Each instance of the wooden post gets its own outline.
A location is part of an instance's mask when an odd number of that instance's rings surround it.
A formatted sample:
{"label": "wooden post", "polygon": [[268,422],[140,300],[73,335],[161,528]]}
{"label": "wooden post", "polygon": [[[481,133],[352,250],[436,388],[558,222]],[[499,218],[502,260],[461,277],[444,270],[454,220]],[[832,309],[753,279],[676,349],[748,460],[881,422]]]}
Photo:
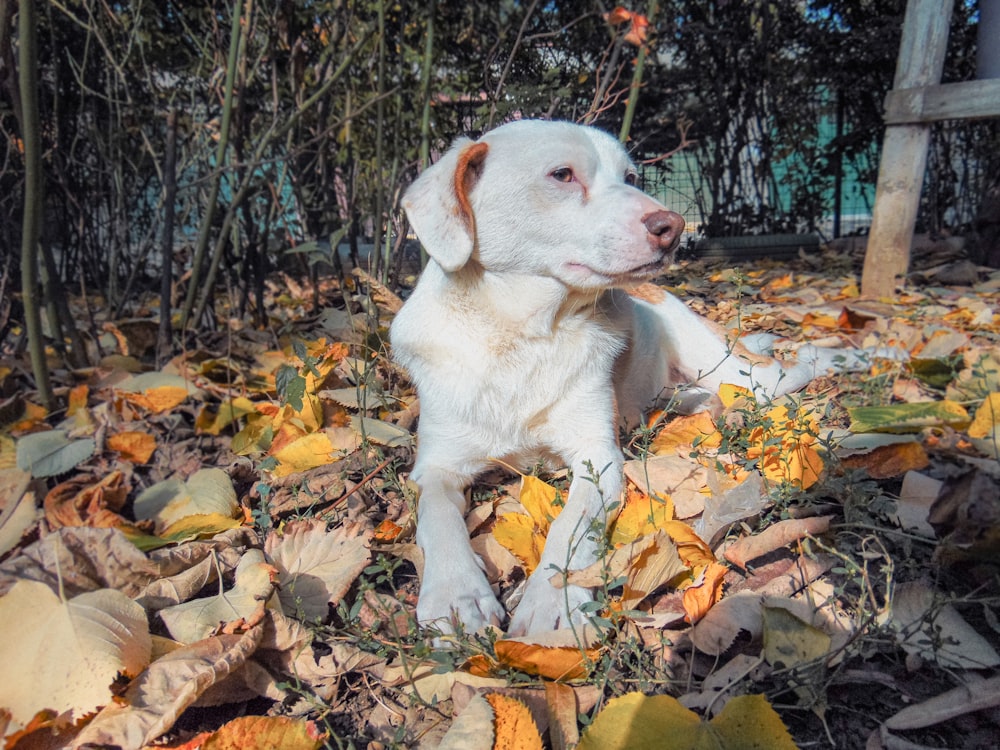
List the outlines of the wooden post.
{"label": "wooden post", "polygon": [[[893,295],[898,278],[908,272],[909,254],[926,164],[930,133],[928,124],[887,125],[880,164],[871,230],[867,247],[862,278],[862,294],[871,297],[887,297]],[[946,50],[953,0],[908,0],[894,84],[894,92],[939,84]]]}

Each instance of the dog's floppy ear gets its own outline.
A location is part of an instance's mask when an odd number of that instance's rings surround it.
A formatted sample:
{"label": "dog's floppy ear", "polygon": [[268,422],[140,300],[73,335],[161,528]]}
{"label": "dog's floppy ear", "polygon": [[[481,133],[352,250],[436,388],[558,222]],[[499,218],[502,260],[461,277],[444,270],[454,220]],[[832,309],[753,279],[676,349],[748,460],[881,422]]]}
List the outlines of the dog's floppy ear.
{"label": "dog's floppy ear", "polygon": [[474,250],[476,238],[475,218],[469,199],[469,194],[479,178],[489,148],[486,143],[461,139],[437,162],[426,170],[408,189],[402,201],[412,227],[429,254],[446,272],[458,271],[468,262]]}

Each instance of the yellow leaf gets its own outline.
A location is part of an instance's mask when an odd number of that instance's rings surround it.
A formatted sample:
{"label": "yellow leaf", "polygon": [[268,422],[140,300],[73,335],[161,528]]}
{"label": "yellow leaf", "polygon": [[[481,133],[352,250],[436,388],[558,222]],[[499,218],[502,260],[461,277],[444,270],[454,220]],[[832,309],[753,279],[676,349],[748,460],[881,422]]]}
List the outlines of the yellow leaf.
{"label": "yellow leaf", "polygon": [[729,408],[740,399],[754,399],[753,393],[749,389],[736,385],[723,383],[719,389],[718,394],[725,408]]}
{"label": "yellow leaf", "polygon": [[529,574],[538,566],[545,541],[544,534],[538,532],[533,521],[529,516],[519,513],[508,513],[500,516],[494,525],[493,534],[499,544],[503,546],[518,558],[525,567],[525,572]]}
{"label": "yellow leaf", "polygon": [[631,693],[610,700],[582,737],[576,750],[661,750],[665,747],[675,750],[712,750],[719,747],[728,750],[797,750],[795,745],[778,715],[763,696],[738,696],[728,701],[718,716],[706,722],[671,696],[662,695],[646,696],[640,693]]}
{"label": "yellow leaf", "polygon": [[763,416],[763,423],[751,430],[747,458],[756,459],[763,475],[770,480],[788,482],[805,489],[816,483],[823,469],[823,461],[814,445],[818,429],[816,420],[809,414],[798,413],[794,419],[790,418],[786,406],[778,406],[767,411]]}
{"label": "yellow leaf", "polygon": [[120,454],[122,458],[133,463],[144,464],[148,462],[156,448],[156,440],[155,436],[144,432],[126,431],[109,436],[107,440],[107,446]]}
{"label": "yellow leaf", "polygon": [[716,428],[712,415],[707,410],[693,414],[676,418],[666,425],[651,443],[651,450],[658,455],[673,452],[679,448],[685,448],[695,446],[703,448],[714,448],[721,445],[721,435]]}
{"label": "yellow leaf", "polygon": [[530,711],[524,703],[512,697],[496,693],[487,693],[485,697],[494,711],[494,750],[543,750],[543,744],[538,730]]}
{"label": "yellow leaf", "polygon": [[325,432],[315,432],[300,437],[277,451],[274,456],[280,462],[273,473],[275,477],[282,477],[293,473],[300,472],[328,464],[332,461],[333,446]]}
{"label": "yellow leaf", "polygon": [[632,542],[650,534],[663,527],[665,523],[672,520],[674,516],[674,506],[670,498],[651,497],[630,483],[628,483],[623,506],[610,531],[610,541],[615,547]]}
{"label": "yellow leaf", "polygon": [[204,434],[218,435],[227,427],[238,419],[248,414],[255,412],[255,404],[246,397],[240,396],[231,399],[214,408],[207,405],[200,410],[195,421],[196,432]]}
{"label": "yellow leaf", "polygon": [[1000,392],[993,392],[988,395],[976,410],[974,418],[967,431],[968,435],[973,438],[985,438],[995,431],[1000,424]]}
{"label": "yellow leaf", "polygon": [[762,610],[764,627],[764,642],[763,655],[769,664],[783,668],[791,668],[818,660],[826,656],[830,649],[831,639],[830,635],[802,620],[785,608],[764,606]]}
{"label": "yellow leaf", "polygon": [[679,556],[688,568],[694,568],[707,565],[716,561],[716,557],[709,546],[699,537],[689,525],[680,521],[667,521],[661,527],[671,538],[677,546]]}
{"label": "yellow leaf", "polygon": [[164,528],[157,536],[163,540],[176,543],[201,538],[210,538],[226,530],[236,528],[242,525],[242,521],[220,513],[206,513],[186,516]]}
{"label": "yellow leaf", "polygon": [[138,520],[154,520],[157,530],[162,530],[187,516],[216,513],[231,519],[237,515],[240,507],[231,479],[225,471],[214,467],[208,467],[199,470],[184,480],[176,476],[152,485],[141,492],[133,504],[133,513]]}
{"label": "yellow leaf", "polygon": [[560,497],[559,491],[539,478],[528,475],[522,475],[519,500],[528,512],[535,524],[543,533],[547,532],[551,522],[561,511],[562,505],[556,502]]}

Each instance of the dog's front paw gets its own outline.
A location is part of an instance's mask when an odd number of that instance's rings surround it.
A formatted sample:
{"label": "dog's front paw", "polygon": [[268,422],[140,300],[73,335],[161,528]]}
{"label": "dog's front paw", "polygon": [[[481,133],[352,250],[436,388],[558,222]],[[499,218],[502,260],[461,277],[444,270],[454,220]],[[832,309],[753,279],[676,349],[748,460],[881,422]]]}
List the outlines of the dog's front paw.
{"label": "dog's front paw", "polygon": [[421,587],[417,607],[417,619],[421,626],[435,629],[445,633],[455,633],[459,625],[466,632],[476,632],[488,625],[499,626],[505,615],[505,610],[497,600],[481,570],[474,568],[463,575],[431,582],[425,581]]}
{"label": "dog's front paw", "polygon": [[544,578],[536,575],[531,577],[527,583],[524,593],[512,617],[508,632],[509,636],[520,636],[582,625],[587,622],[587,614],[581,610],[582,606],[593,601],[592,592],[588,589],[572,585],[561,588],[556,588]]}

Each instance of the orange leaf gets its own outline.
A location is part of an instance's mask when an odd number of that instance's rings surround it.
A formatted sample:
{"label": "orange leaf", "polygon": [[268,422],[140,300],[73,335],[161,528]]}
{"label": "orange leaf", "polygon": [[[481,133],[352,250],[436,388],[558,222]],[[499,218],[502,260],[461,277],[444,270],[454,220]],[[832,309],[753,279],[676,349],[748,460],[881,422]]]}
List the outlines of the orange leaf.
{"label": "orange leaf", "polygon": [[590,668],[587,664],[593,664],[599,654],[598,649],[587,649],[583,651],[574,646],[546,646],[514,640],[500,640],[495,643],[495,653],[500,664],[528,674],[536,675],[554,680],[568,680],[584,678],[589,674]]}
{"label": "orange leaf", "polygon": [[616,26],[620,25],[629,21],[633,16],[632,12],[620,6],[616,6],[611,12],[604,15],[605,20],[609,25]]}
{"label": "orange leaf", "polygon": [[882,479],[900,476],[911,470],[919,470],[929,465],[929,458],[923,446],[917,442],[907,442],[876,447],[868,453],[850,456],[842,458],[843,465],[849,468],[864,468],[870,477],[877,479]]}
{"label": "orange leaf", "polygon": [[537,727],[529,709],[524,703],[512,697],[496,693],[488,693],[484,696],[494,710],[494,750],[542,750],[543,744]]}
{"label": "orange leaf", "polygon": [[86,408],[89,391],[89,387],[85,384],[74,387],[70,389],[68,397],[67,416],[74,416],[77,412]]}
{"label": "orange leaf", "polygon": [[152,413],[157,414],[167,411],[184,402],[188,396],[188,390],[180,386],[159,386],[147,389],[144,393],[120,392],[123,399]]}
{"label": "orange leaf", "polygon": [[46,496],[43,502],[46,519],[52,529],[83,526],[99,528],[114,528],[128,523],[118,513],[124,505],[130,489],[121,471],[112,471],[99,480],[89,476],[82,475],[57,485]]}
{"label": "orange leaf", "polygon": [[723,580],[728,570],[726,566],[713,561],[700,574],[694,583],[684,590],[682,602],[686,614],[685,620],[693,624],[702,618],[721,597]]}
{"label": "orange leaf", "polygon": [[317,750],[322,747],[327,735],[315,722],[276,716],[244,716],[232,720],[207,736],[201,735],[199,743],[180,746],[184,748],[207,750],[229,750],[234,747],[243,750]]}
{"label": "orange leaf", "polygon": [[803,328],[810,326],[833,329],[838,328],[838,319],[829,314],[815,313],[810,312],[804,316],[801,324]]}
{"label": "orange leaf", "polygon": [[636,13],[632,13],[632,22],[629,30],[624,37],[624,41],[636,46],[641,46],[647,41],[649,22],[646,16]]}
{"label": "orange leaf", "polygon": [[109,436],[107,440],[107,446],[118,453],[126,460],[139,464],[144,464],[148,462],[157,446],[155,436],[144,432],[132,431],[126,431]]}
{"label": "orange leaf", "polygon": [[384,519],[376,528],[374,534],[375,539],[379,541],[386,542],[393,541],[402,533],[403,529],[399,525],[388,519]]}

